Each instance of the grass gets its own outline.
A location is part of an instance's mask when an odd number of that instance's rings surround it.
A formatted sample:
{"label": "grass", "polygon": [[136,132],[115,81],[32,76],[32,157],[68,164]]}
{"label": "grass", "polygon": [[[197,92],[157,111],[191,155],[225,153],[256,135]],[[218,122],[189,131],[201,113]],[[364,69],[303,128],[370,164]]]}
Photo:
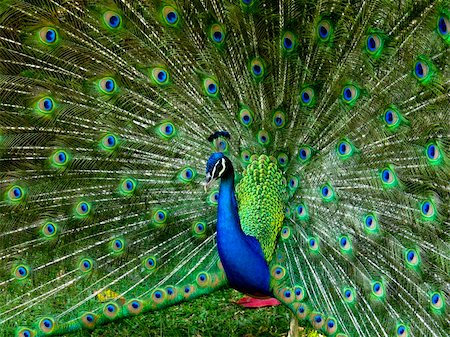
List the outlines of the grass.
{"label": "grass", "polygon": [[[262,336],[273,337],[286,336],[289,330],[290,312],[283,306],[255,309],[245,309],[233,303],[243,296],[235,290],[223,290],[211,295],[200,298],[194,301],[185,303],[159,311],[147,313],[99,327],[93,331],[82,331],[70,336],[84,337],[129,336],[161,336],[168,337],[172,336],[205,337],[227,337],[238,336],[245,337]],[[318,336],[314,333],[300,333],[300,336]]]}

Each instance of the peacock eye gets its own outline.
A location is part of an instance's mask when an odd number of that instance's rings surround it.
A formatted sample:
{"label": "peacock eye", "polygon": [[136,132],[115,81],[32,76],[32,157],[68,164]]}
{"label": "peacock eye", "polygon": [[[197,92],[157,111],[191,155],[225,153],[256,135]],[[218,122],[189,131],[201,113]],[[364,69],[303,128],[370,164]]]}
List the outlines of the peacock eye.
{"label": "peacock eye", "polygon": [[343,101],[347,104],[351,104],[355,102],[358,99],[359,95],[359,90],[356,86],[352,85],[345,85],[342,91],[342,97]]}
{"label": "peacock eye", "polygon": [[48,45],[52,45],[57,41],[58,35],[57,31],[53,28],[47,27],[43,27],[39,32],[39,37],[41,42]]}
{"label": "peacock eye", "polygon": [[42,225],[41,230],[41,232],[43,236],[47,238],[51,238],[55,236],[57,233],[57,226],[52,222],[46,222]]}
{"label": "peacock eye", "polygon": [[334,334],[337,330],[337,325],[336,321],[332,318],[328,318],[326,322],[326,327],[327,331],[330,335]]}
{"label": "peacock eye", "polygon": [[123,239],[119,238],[115,239],[114,239],[110,242],[110,246],[112,253],[117,254],[119,254],[123,252],[125,248],[125,242]]}
{"label": "peacock eye", "polygon": [[382,169],[380,174],[383,185],[385,187],[389,188],[394,187],[399,184],[396,176],[392,168],[389,167],[387,168]]}
{"label": "peacock eye", "polygon": [[179,17],[178,13],[174,7],[170,6],[165,6],[162,10],[162,14],[165,22],[170,26],[176,26],[179,21]]}
{"label": "peacock eye", "polygon": [[285,126],[286,122],[286,116],[284,112],[282,111],[276,111],[273,116],[272,121],[272,123],[274,127],[279,129]]}
{"label": "peacock eye", "polygon": [[290,32],[285,32],[283,36],[282,37],[282,47],[284,51],[289,52],[290,52],[295,49],[296,45],[296,37]]}
{"label": "peacock eye", "polygon": [[264,146],[268,145],[270,142],[270,137],[268,132],[264,130],[260,130],[257,135],[258,143]]}
{"label": "peacock eye", "polygon": [[420,261],[420,257],[417,251],[413,250],[414,249],[410,249],[405,252],[405,259],[408,267],[416,267],[418,266]]}
{"label": "peacock eye", "polygon": [[444,298],[441,294],[437,292],[433,292],[430,296],[430,302],[432,309],[437,310],[441,310],[444,308],[445,302]]}
{"label": "peacock eye", "polygon": [[24,194],[25,196],[24,190],[22,187],[15,185],[11,187],[10,187],[7,193],[7,197],[9,201],[13,203],[17,203],[24,199]]}
{"label": "peacock eye", "polygon": [[314,102],[315,93],[313,89],[314,88],[307,87],[303,89],[302,89],[300,93],[301,103],[304,106],[312,106]]}
{"label": "peacock eye", "polygon": [[169,83],[170,77],[168,72],[165,68],[161,67],[156,67],[151,70],[151,75],[153,83],[163,86]]}
{"label": "peacock eye", "polygon": [[136,188],[137,183],[135,182],[137,181],[132,178],[125,178],[120,182],[119,189],[120,193],[125,196],[129,196],[133,194]]}
{"label": "peacock eye", "polygon": [[99,89],[102,93],[107,94],[109,95],[114,93],[116,90],[117,89],[115,80],[113,78],[109,77],[106,77],[99,80],[98,85]]}
{"label": "peacock eye", "polygon": [[39,325],[40,330],[45,333],[51,333],[54,327],[54,320],[51,318],[44,318],[40,320]]}
{"label": "peacock eye", "polygon": [[242,108],[239,113],[239,119],[242,125],[243,124],[244,126],[248,126],[252,124],[253,120],[253,112],[246,108]]}
{"label": "peacock eye", "polygon": [[332,28],[331,27],[331,23],[327,20],[323,20],[321,21],[320,21],[317,27],[317,33],[320,40],[324,42],[329,40],[331,36],[331,32]]}
{"label": "peacock eye", "polygon": [[30,271],[29,267],[24,264],[20,264],[16,266],[13,273],[15,278],[18,280],[22,280],[27,278],[29,276],[30,272]]}
{"label": "peacock eye", "polygon": [[82,217],[87,217],[89,214],[91,210],[91,205],[88,203],[83,201],[78,203],[75,209],[77,216]]}
{"label": "peacock eye", "polygon": [[168,140],[172,139],[176,134],[176,129],[175,125],[171,122],[167,121],[162,123],[158,126],[156,128],[156,132],[158,136],[163,139]]}
{"label": "peacock eye", "polygon": [[430,201],[426,200],[421,203],[420,208],[422,215],[425,219],[433,219],[435,216],[435,212],[436,212],[434,204]]}
{"label": "peacock eye", "polygon": [[397,327],[397,331],[396,332],[398,337],[404,337],[408,336],[408,331],[405,325],[401,324],[400,323]]}
{"label": "peacock eye", "polygon": [[93,268],[93,262],[92,260],[87,258],[83,258],[80,262],[79,264],[79,268],[83,273],[87,273],[91,271]]}
{"label": "peacock eye", "polygon": [[425,62],[419,61],[415,63],[415,68],[414,72],[416,77],[420,80],[426,78],[427,74],[428,75],[429,69],[428,65]]}
{"label": "peacock eye", "polygon": [[22,329],[18,330],[17,335],[19,337],[35,337],[35,333],[31,330],[27,328],[20,328]]}
{"label": "peacock eye", "polygon": [[279,153],[277,157],[277,161],[280,167],[286,167],[288,165],[289,161],[288,155],[284,153]]}
{"label": "peacock eye", "polygon": [[210,39],[217,45],[221,45],[224,41],[225,37],[225,33],[223,27],[219,24],[213,24],[210,29]]}
{"label": "peacock eye", "polygon": [[300,146],[298,154],[300,161],[304,163],[308,162],[311,158],[312,154],[312,148],[306,145],[301,147]]}
{"label": "peacock eye", "polygon": [[366,45],[366,49],[369,54],[373,56],[378,56],[381,51],[383,45],[383,41],[379,35],[377,34],[372,34],[367,37]]}
{"label": "peacock eye", "polygon": [[343,292],[344,296],[344,301],[348,303],[352,303],[353,302],[355,298],[355,294],[353,289],[349,288],[344,288]]}
{"label": "peacock eye", "polygon": [[105,305],[103,309],[103,314],[107,317],[111,319],[115,318],[118,315],[119,309],[118,305],[115,303],[111,302],[106,304]]}
{"label": "peacock eye", "polygon": [[250,70],[252,75],[255,79],[259,80],[263,78],[265,74],[265,68],[262,60],[258,58],[254,58],[250,63]]}
{"label": "peacock eye", "polygon": [[326,202],[333,201],[335,198],[334,189],[328,182],[320,187],[320,192],[322,199]]}
{"label": "peacock eye", "polygon": [[194,169],[190,167],[185,167],[187,168],[182,169],[179,174],[178,177],[181,182],[186,183],[192,182],[196,175],[196,173]]}
{"label": "peacock eye", "polygon": [[117,148],[119,142],[118,141],[118,137],[113,134],[108,133],[102,137],[100,144],[101,149],[105,151],[111,151]]}
{"label": "peacock eye", "polygon": [[55,105],[55,104],[52,98],[50,97],[43,97],[37,102],[36,107],[36,111],[47,115],[53,112]]}
{"label": "peacock eye", "polygon": [[308,244],[310,251],[317,252],[319,248],[319,243],[317,238],[316,237],[312,237],[308,239]]}
{"label": "peacock eye", "polygon": [[439,34],[444,40],[448,40],[448,39],[450,36],[449,31],[450,33],[450,21],[448,17],[443,15],[442,15],[438,17],[437,24],[437,30]]}
{"label": "peacock eye", "polygon": [[381,282],[377,281],[373,282],[372,283],[372,293],[376,299],[380,299],[384,297],[384,288]]}
{"label": "peacock eye", "polygon": [[89,312],[85,313],[81,316],[81,322],[83,325],[84,326],[88,328],[93,328],[95,325],[98,317],[94,314]]}
{"label": "peacock eye", "polygon": [[112,11],[108,11],[104,13],[103,18],[104,21],[106,25],[110,28],[114,29],[120,27],[121,25],[122,20],[120,15]]}
{"label": "peacock eye", "polygon": [[425,152],[427,157],[427,158],[431,164],[437,164],[441,163],[443,158],[442,153],[439,147],[436,143],[432,142],[426,146]]}
{"label": "peacock eye", "polygon": [[52,156],[51,155],[51,160],[54,167],[61,167],[65,166],[68,162],[68,155],[65,151],[61,150],[57,150],[59,151],[54,152]]}
{"label": "peacock eye", "polygon": [[344,235],[339,238],[339,244],[341,251],[343,254],[347,254],[351,253],[352,249],[352,246],[350,237],[346,235]]}
{"label": "peacock eye", "polygon": [[344,141],[340,141],[337,145],[336,148],[338,156],[341,159],[346,159],[353,155],[354,149],[353,145],[348,141],[346,140],[342,140]]}
{"label": "peacock eye", "polygon": [[155,224],[160,225],[164,224],[167,220],[167,213],[165,210],[159,209],[155,211],[153,216],[153,220]]}
{"label": "peacock eye", "polygon": [[246,164],[250,163],[251,155],[251,154],[248,150],[244,150],[242,151],[241,152],[240,157],[242,161]]}
{"label": "peacock eye", "polygon": [[203,85],[206,95],[213,98],[217,97],[219,93],[219,87],[217,83],[214,79],[210,78],[206,78],[203,82]]}
{"label": "peacock eye", "polygon": [[288,187],[292,193],[293,192],[298,188],[299,183],[299,179],[297,177],[293,176],[289,178]]}

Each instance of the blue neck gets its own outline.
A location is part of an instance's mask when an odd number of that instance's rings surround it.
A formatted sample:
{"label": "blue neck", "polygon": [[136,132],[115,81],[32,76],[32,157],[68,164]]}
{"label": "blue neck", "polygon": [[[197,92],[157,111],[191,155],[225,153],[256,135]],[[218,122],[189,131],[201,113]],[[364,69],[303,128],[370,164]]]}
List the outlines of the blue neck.
{"label": "blue neck", "polygon": [[232,172],[226,176],[222,177],[220,185],[218,204],[218,219],[217,223],[218,249],[220,258],[229,282],[230,286],[242,292],[252,295],[270,295],[270,276],[269,269],[260,245],[254,237],[248,236],[241,229],[234,189],[234,174]]}

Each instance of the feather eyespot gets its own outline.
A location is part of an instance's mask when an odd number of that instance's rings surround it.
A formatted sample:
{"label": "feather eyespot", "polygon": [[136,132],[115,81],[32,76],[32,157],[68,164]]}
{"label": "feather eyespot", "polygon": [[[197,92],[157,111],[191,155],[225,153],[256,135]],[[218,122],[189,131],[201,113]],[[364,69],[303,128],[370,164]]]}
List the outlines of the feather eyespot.
{"label": "feather eyespot", "polygon": [[438,33],[444,40],[448,41],[450,37],[450,33],[449,35],[450,29],[450,22],[449,18],[445,15],[441,15],[438,17],[437,24],[437,29]]}
{"label": "feather eyespot", "polygon": [[264,146],[267,146],[270,142],[270,137],[269,133],[265,130],[260,130],[257,135],[257,137],[258,143]]}
{"label": "feather eyespot", "polygon": [[199,222],[194,223],[192,227],[193,233],[196,236],[201,237],[206,233],[206,229],[207,227],[205,222],[203,222],[199,221]]}
{"label": "feather eyespot", "polygon": [[242,108],[239,112],[239,120],[242,125],[246,126],[246,127],[251,125],[253,121],[253,112],[247,108]]}
{"label": "feather eyespot", "polygon": [[310,317],[310,319],[311,323],[316,330],[317,330],[321,329],[325,322],[325,321],[322,315],[318,313],[312,313]]}
{"label": "feather eyespot", "polygon": [[273,267],[271,271],[272,277],[277,280],[279,280],[283,279],[286,275],[286,269],[281,266],[277,266],[277,265]]}
{"label": "feather eyespot", "polygon": [[445,300],[441,293],[437,292],[434,292],[430,294],[430,303],[431,307],[435,312],[443,310],[445,306]]}
{"label": "feather eyespot", "polygon": [[304,106],[310,107],[314,104],[315,100],[315,92],[313,88],[310,87],[306,87],[302,89],[300,93],[301,103]]}
{"label": "feather eyespot", "polygon": [[130,196],[135,192],[137,184],[136,180],[132,178],[125,178],[123,179],[122,179],[119,185],[119,191],[121,195],[126,196]]}
{"label": "feather eyespot", "polygon": [[170,75],[168,70],[162,66],[160,67],[156,67],[152,68],[150,73],[151,75],[151,82],[155,84],[160,86],[164,86],[170,83]]}
{"label": "feather eyespot", "polygon": [[307,145],[304,145],[299,148],[299,150],[298,155],[299,159],[302,163],[306,163],[307,162],[311,159],[312,155],[312,149],[311,147]]}
{"label": "feather eyespot", "polygon": [[58,229],[57,225],[52,222],[45,222],[42,226],[40,231],[43,236],[48,239],[55,237],[57,233]]}
{"label": "feather eyespot", "polygon": [[219,196],[219,192],[218,190],[214,190],[208,195],[207,199],[207,203],[211,206],[217,206],[218,204]]}
{"label": "feather eyespot", "polygon": [[117,90],[117,85],[115,80],[111,77],[106,77],[101,79],[100,79],[98,83],[98,87],[100,91],[101,92],[105,94],[110,95],[116,92]]}
{"label": "feather eyespot", "polygon": [[29,329],[30,328],[22,328],[17,331],[17,336],[20,337],[35,337],[36,335],[34,331]]}
{"label": "feather eyespot", "polygon": [[375,234],[379,232],[379,226],[377,217],[373,214],[372,215],[371,213],[364,216],[363,223],[364,231],[369,234]]}
{"label": "feather eyespot", "polygon": [[87,273],[93,270],[93,262],[92,260],[87,258],[83,258],[80,262],[79,264],[79,268],[83,273]]}
{"label": "feather eyespot", "polygon": [[377,34],[372,34],[367,37],[366,44],[366,49],[369,54],[373,57],[377,57],[381,54],[383,46],[383,39]]}
{"label": "feather eyespot", "polygon": [[428,143],[425,149],[425,153],[428,160],[431,165],[437,165],[443,162],[443,157],[442,152],[439,146],[434,142],[429,142],[431,143]]}
{"label": "feather eyespot", "polygon": [[39,328],[42,332],[47,333],[49,333],[53,331],[55,326],[55,321],[51,318],[47,317],[40,320],[39,324]]}
{"label": "feather eyespot", "polygon": [[250,71],[253,77],[257,80],[261,80],[265,75],[265,66],[262,60],[263,59],[255,58],[254,59],[250,61],[250,66],[249,64]]}
{"label": "feather eyespot", "polygon": [[205,93],[208,97],[214,98],[218,97],[219,93],[219,86],[217,82],[217,81],[212,78],[206,78],[203,82],[203,86]]}
{"label": "feather eyespot", "polygon": [[177,11],[174,7],[170,6],[164,6],[162,10],[162,15],[164,20],[167,25],[172,26],[172,27],[177,25],[179,21],[179,16]]}
{"label": "feather eyespot", "polygon": [[309,309],[307,305],[305,304],[300,304],[297,309],[296,312],[298,318],[302,320],[305,320],[307,317],[309,313]]}
{"label": "feather eyespot", "polygon": [[75,212],[77,216],[78,217],[83,218],[88,216],[91,211],[91,206],[88,202],[82,201],[78,203],[75,208]]}
{"label": "feather eyespot", "polygon": [[119,141],[118,137],[116,135],[109,133],[105,135],[104,135],[101,140],[100,143],[100,148],[105,151],[110,152],[114,150],[118,147]]}
{"label": "feather eyespot", "polygon": [[284,112],[279,110],[275,112],[272,119],[272,123],[275,128],[279,129],[283,128],[286,124],[286,116]]}
{"label": "feather eyespot", "polygon": [[219,46],[223,44],[226,35],[223,26],[217,23],[215,24],[214,24],[210,27],[209,36],[212,42]]}
{"label": "feather eyespot", "polygon": [[323,21],[320,21],[317,27],[317,34],[319,38],[319,40],[323,42],[328,41],[330,40],[332,32],[332,27],[330,21],[326,20],[321,20]]}
{"label": "feather eyespot", "polygon": [[168,140],[172,139],[175,136],[177,131],[175,125],[171,122],[167,121],[162,123],[158,126],[156,128],[156,132],[158,136],[160,136],[161,139]]}
{"label": "feather eyespot", "polygon": [[320,187],[320,194],[324,202],[329,202],[335,200],[335,193],[333,188],[328,182]]}
{"label": "feather eyespot", "polygon": [[56,43],[58,38],[58,33],[54,28],[48,27],[43,27],[39,32],[39,37],[41,42],[47,45],[52,45]]}
{"label": "feather eyespot", "polygon": [[434,203],[430,200],[425,200],[420,203],[420,209],[422,216],[424,219],[425,220],[433,220],[436,218],[437,214],[436,209]]}
{"label": "feather eyespot", "polygon": [[93,313],[89,312],[85,312],[81,317],[81,323],[82,323],[84,327],[91,329],[95,327],[98,317],[98,316]]}
{"label": "feather eyespot", "polygon": [[112,11],[108,11],[103,14],[103,19],[105,23],[107,26],[108,27],[112,29],[115,29],[120,27],[122,22],[122,19],[120,15]]}
{"label": "feather eyespot", "polygon": [[117,304],[113,302],[108,302],[110,303],[106,303],[103,309],[103,314],[110,319],[113,319],[117,317],[119,313],[119,308]]}
{"label": "feather eyespot", "polygon": [[30,274],[30,269],[27,265],[23,264],[18,264],[14,269],[13,274],[16,280],[23,280],[27,278]]}
{"label": "feather eyespot", "polygon": [[343,102],[351,106],[356,102],[360,95],[360,91],[359,88],[354,85],[350,84],[345,86],[344,87],[341,94]]}
{"label": "feather eyespot", "polygon": [[113,239],[110,243],[110,248],[112,253],[115,254],[120,254],[124,252],[125,248],[125,242],[123,239],[119,238],[115,239]]}
{"label": "feather eyespot", "polygon": [[13,185],[7,190],[6,195],[7,200],[11,203],[14,204],[20,203],[23,200],[25,196],[25,191],[22,187],[17,185]]}
{"label": "feather eyespot", "polygon": [[347,140],[342,140],[337,144],[336,149],[337,153],[339,158],[344,160],[352,156],[354,152],[354,146]]}
{"label": "feather eyespot", "polygon": [[310,237],[308,240],[308,246],[311,252],[318,252],[319,250],[319,239],[315,237]]}
{"label": "feather eyespot", "polygon": [[142,263],[143,263],[144,268],[149,271],[154,270],[156,267],[157,263],[156,258],[152,256],[149,256],[145,258]]}
{"label": "feather eyespot", "polygon": [[371,283],[371,289],[374,300],[375,299],[379,300],[384,298],[385,293],[384,286],[381,282],[377,281],[375,281]]}
{"label": "feather eyespot", "polygon": [[295,286],[294,289],[294,295],[296,299],[296,300],[301,301],[305,299],[306,295],[306,293],[303,287],[299,286]]}
{"label": "feather eyespot", "polygon": [[281,238],[286,240],[287,239],[290,237],[291,233],[291,231],[289,227],[285,226],[286,227],[282,227],[281,232]]}
{"label": "feather eyespot", "polygon": [[380,175],[383,186],[387,188],[391,188],[397,186],[398,184],[398,180],[394,171],[391,167],[386,167],[380,171]]}
{"label": "feather eyespot", "polygon": [[54,110],[55,108],[55,104],[54,100],[50,97],[47,96],[42,98],[37,101],[35,107],[35,111],[40,114],[46,115],[50,115]]}
{"label": "feather eyespot", "polygon": [[126,307],[127,307],[128,312],[134,315],[136,315],[143,311],[144,306],[142,302],[138,299],[134,299],[130,301],[129,301]]}
{"label": "feather eyespot", "polygon": [[404,257],[408,267],[413,268],[414,268],[418,266],[420,262],[420,256],[418,252],[416,250],[412,249],[409,249],[405,251]]}
{"label": "feather eyespot", "polygon": [[396,333],[398,337],[407,337],[408,335],[408,330],[406,326],[402,324],[398,324],[396,329]]}
{"label": "feather eyespot", "polygon": [[335,334],[337,330],[337,324],[335,319],[333,318],[328,318],[325,323],[327,332],[331,335]]}
{"label": "feather eyespot", "polygon": [[295,35],[290,32],[285,32],[282,37],[281,42],[282,40],[282,47],[285,52],[290,52],[294,50],[296,46],[297,42]]}
{"label": "feather eyespot", "polygon": [[69,161],[69,156],[67,152],[63,150],[58,150],[52,154],[51,159],[52,165],[57,168],[61,168],[67,165]]}
{"label": "feather eyespot", "polygon": [[308,208],[305,203],[301,203],[297,205],[296,209],[297,213],[297,217],[301,220],[306,220],[309,218],[308,209]]}
{"label": "feather eyespot", "polygon": [[355,290],[351,288],[344,288],[343,293],[344,297],[344,301],[349,304],[353,303],[355,300]]}
{"label": "feather eyespot", "polygon": [[347,254],[351,252],[352,250],[352,245],[349,236],[345,235],[344,235],[339,238],[339,245],[342,253]]}

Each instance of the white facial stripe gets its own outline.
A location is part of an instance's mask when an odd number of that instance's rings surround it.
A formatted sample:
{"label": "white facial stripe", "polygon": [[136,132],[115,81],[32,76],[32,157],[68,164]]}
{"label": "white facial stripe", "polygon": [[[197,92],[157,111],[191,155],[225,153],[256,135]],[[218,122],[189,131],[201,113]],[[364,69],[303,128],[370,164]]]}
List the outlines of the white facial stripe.
{"label": "white facial stripe", "polygon": [[217,162],[214,166],[214,167],[211,173],[211,179],[214,179],[215,175],[215,173],[217,166],[219,162]]}
{"label": "white facial stripe", "polygon": [[219,173],[218,177],[220,177],[224,172],[226,167],[225,166],[225,160],[223,157],[221,160],[221,163],[223,167],[221,171]]}

